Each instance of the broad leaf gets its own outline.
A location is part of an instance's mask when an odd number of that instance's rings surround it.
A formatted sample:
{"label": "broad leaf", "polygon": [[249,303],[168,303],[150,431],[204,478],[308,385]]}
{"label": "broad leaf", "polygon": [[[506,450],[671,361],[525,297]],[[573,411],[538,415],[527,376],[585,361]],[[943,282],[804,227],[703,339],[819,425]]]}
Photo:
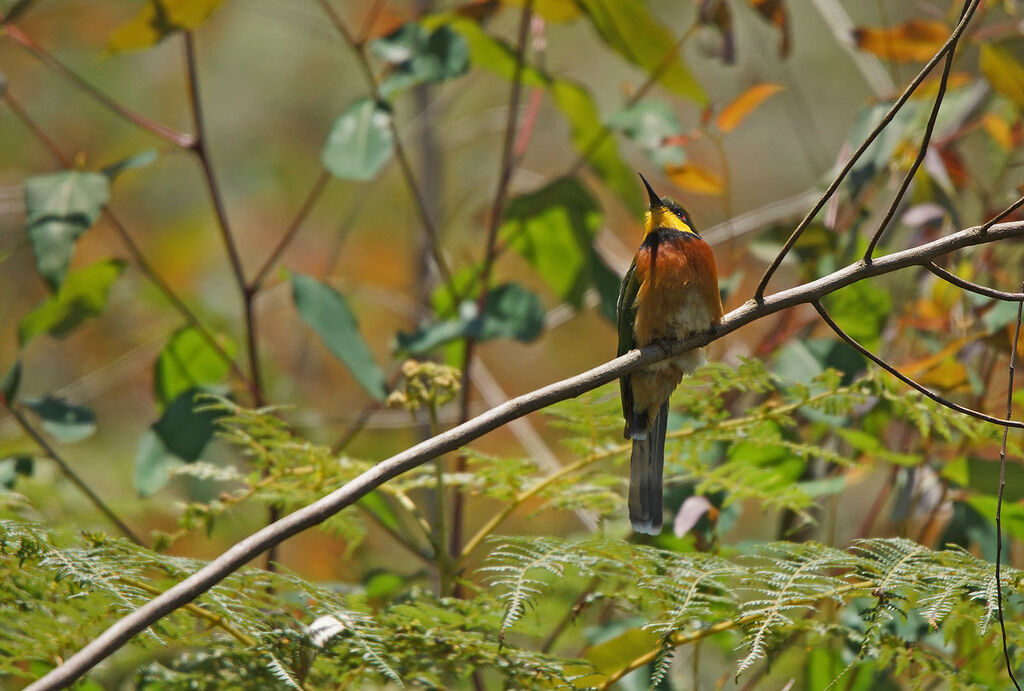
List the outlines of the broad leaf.
{"label": "broad leaf", "polygon": [[[164,407],[188,389],[207,388],[220,382],[228,373],[230,366],[198,330],[189,325],[176,331],[161,351],[154,369],[154,395]],[[233,356],[236,350],[234,342],[225,337],[221,339],[221,346],[229,356]]]}
{"label": "broad leaf", "polygon": [[333,355],[346,366],[355,378],[372,397],[382,401],[387,395],[387,386],[384,374],[378,365],[359,331],[358,325],[354,316],[343,296],[331,287],[308,276],[292,273],[290,277],[292,284],[293,300],[303,321],[314,330]]}
{"label": "broad leaf", "polygon": [[225,0],[148,0],[134,17],[118,27],[109,37],[107,47],[111,53],[144,50],[158,43],[175,31],[197,29]]}
{"label": "broad leaf", "polygon": [[527,342],[535,340],[543,330],[544,312],[538,297],[518,284],[508,283],[494,288],[488,295],[483,315],[478,314],[475,300],[466,300],[460,305],[459,318],[438,323],[422,328],[411,334],[399,333],[396,340],[397,350],[414,355],[424,354],[440,346],[459,339],[470,338],[480,341],[507,338]]}
{"label": "broad leaf", "polygon": [[393,137],[390,125],[392,114],[389,105],[365,99],[352,104],[335,120],[321,154],[321,160],[325,168],[338,178],[364,181],[372,179],[390,159],[393,153]]}
{"label": "broad leaf", "polygon": [[680,135],[681,126],[678,119],[670,106],[664,102],[645,99],[629,107],[616,112],[607,118],[607,125],[621,132],[645,149],[648,156],[659,166],[683,163],[686,159],[685,150],[680,146],[667,144],[666,140]]}
{"label": "broad leaf", "polygon": [[[548,88],[556,105],[570,125],[572,145],[577,152],[586,154],[588,164],[623,201],[632,213],[639,215],[643,211],[642,196],[633,171],[622,159],[615,138],[606,131],[596,105],[588,92],[577,84],[564,80],[558,80],[526,64],[522,70],[521,78],[523,85]],[[516,60],[515,53],[507,44],[488,34],[475,22],[455,14],[440,14],[423,23],[429,27],[447,25],[464,37],[469,46],[473,65],[492,72],[506,79],[511,79],[514,73]]]}
{"label": "broad leaf", "polygon": [[381,85],[381,90],[386,98],[402,90],[423,82],[440,82],[463,74],[469,69],[469,48],[464,38],[447,26],[441,26],[430,33],[418,22],[408,22],[387,36],[373,42],[370,47],[378,57],[394,65],[393,71]]}
{"label": "broad leaf", "polygon": [[715,118],[714,122],[720,131],[727,133],[734,129],[766,99],[783,89],[781,85],[769,83],[763,83],[751,87],[723,108]]}
{"label": "broad leaf", "polygon": [[661,73],[657,81],[663,86],[702,105],[707,104],[707,97],[703,89],[678,54],[679,50],[676,40],[666,28],[665,24],[652,14],[644,0],[577,0],[594,27],[608,45],[627,60],[651,73],[657,70]]}
{"label": "broad leaf", "polygon": [[950,31],[942,22],[934,20],[912,19],[902,24],[891,27],[859,27],[853,30],[853,43],[860,49],[885,59],[900,62],[916,61],[925,62],[933,57],[949,38]]}
{"label": "broad leaf", "polygon": [[161,416],[144,434],[137,449],[135,472],[135,487],[142,496],[146,496],[162,488],[167,483],[172,467],[198,460],[214,435],[216,420],[224,414],[216,410],[197,410],[205,405],[201,398],[202,390],[190,389],[180,395],[169,404]]}
{"label": "broad leaf", "polygon": [[643,212],[642,196],[633,170],[621,157],[615,137],[606,131],[595,102],[588,91],[571,82],[559,80],[552,84],[551,91],[554,101],[571,126],[571,140],[574,148],[579,152],[588,155],[587,163],[623,201],[632,214],[639,215]]}
{"label": "broad leaf", "polygon": [[64,337],[85,320],[100,315],[106,306],[110,288],[124,270],[125,262],[121,260],[104,260],[70,273],[58,292],[44,301],[22,319],[19,326],[19,343],[22,348],[33,338],[42,333],[47,333],[55,337]]}
{"label": "broad leaf", "polygon": [[574,177],[563,177],[535,192],[515,198],[509,202],[505,214],[505,221],[500,231],[507,244],[518,252],[541,276],[558,296],[578,309],[581,305],[585,291],[593,285],[591,266],[593,238],[602,223],[602,214],[595,200]]}
{"label": "broad leaf", "polygon": [[76,241],[95,221],[104,205],[109,199],[109,179],[101,173],[70,170],[28,178],[25,182],[25,199],[27,214],[27,231],[32,243],[39,272],[52,290],[57,290],[64,280]]}
{"label": "broad leaf", "polygon": [[56,439],[63,443],[72,443],[89,437],[95,432],[96,428],[95,414],[87,407],[70,404],[65,399],[48,395],[42,398],[32,398],[23,400],[24,405],[34,411],[39,417],[45,430]]}

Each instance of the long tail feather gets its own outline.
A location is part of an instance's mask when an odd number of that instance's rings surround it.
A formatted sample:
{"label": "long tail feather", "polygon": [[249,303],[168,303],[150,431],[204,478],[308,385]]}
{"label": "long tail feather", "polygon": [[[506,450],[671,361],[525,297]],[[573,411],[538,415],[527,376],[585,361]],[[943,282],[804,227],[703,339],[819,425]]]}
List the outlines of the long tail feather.
{"label": "long tail feather", "polygon": [[663,492],[662,483],[665,439],[668,413],[667,401],[661,408],[652,423],[649,431],[637,425],[633,425],[633,442],[630,466],[631,472],[629,494],[629,513],[634,532],[656,535],[661,533],[663,514],[662,504]]}

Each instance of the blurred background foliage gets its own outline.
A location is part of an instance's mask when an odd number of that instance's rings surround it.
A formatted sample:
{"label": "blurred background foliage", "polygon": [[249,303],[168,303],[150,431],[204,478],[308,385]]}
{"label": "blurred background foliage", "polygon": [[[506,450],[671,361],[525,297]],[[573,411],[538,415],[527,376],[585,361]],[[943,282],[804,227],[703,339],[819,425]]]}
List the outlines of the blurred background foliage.
{"label": "blurred background foliage", "polygon": [[[2,673],[17,687],[99,632],[98,613],[135,604],[275,516],[306,504],[383,458],[498,403],[611,358],[618,281],[641,237],[642,197],[635,170],[685,206],[715,251],[726,310],[743,303],[795,224],[917,71],[949,38],[960,3],[816,0],[614,0],[291,2],[280,0],[4,0],[0,56],[0,373],[0,481],[3,507],[8,632]],[[182,612],[149,638],[97,672],[98,683],[167,687],[231,678],[240,683],[475,686],[599,685],[637,663],[620,688],[782,687],[823,688],[843,670],[842,689],[951,683],[1004,688],[986,585],[993,548],[1000,429],[954,416],[878,377],[804,305],[738,330],[710,348],[714,364],[679,390],[670,431],[667,507],[675,514],[674,532],[624,543],[624,454],[613,387],[499,429],[462,454],[403,477],[273,554],[281,575],[251,569],[206,601],[213,636]],[[881,249],[901,249],[989,219],[1020,195],[1024,65],[1019,2],[982,1],[959,47],[930,147]],[[959,290],[921,269],[849,286],[824,301],[839,325],[909,375],[966,406],[1002,412],[1017,306]],[[922,84],[804,235],[772,284],[775,289],[816,278],[858,259],[915,154],[939,85],[937,71]],[[1024,249],[1009,242],[949,256],[944,269],[1003,291],[1019,291]],[[1024,539],[1024,497],[1019,488],[1021,434],[1011,434],[1004,526],[1014,540]],[[794,607],[821,606],[820,617],[785,615],[724,594],[753,581]],[[673,656],[674,635],[715,621],[739,622]],[[693,603],[670,588],[710,574],[716,584]],[[494,543],[492,534],[580,536],[595,531],[614,542],[522,538]],[[919,555],[922,586],[900,572],[906,554]],[[773,580],[810,562],[815,581]],[[510,130],[510,84],[522,84]],[[303,627],[327,616],[324,639]],[[964,600],[943,605],[942,590],[964,591]],[[346,643],[312,658],[339,631]],[[112,539],[127,533],[155,552]],[[764,546],[783,539],[819,547]],[[561,578],[535,581],[534,566]]]}

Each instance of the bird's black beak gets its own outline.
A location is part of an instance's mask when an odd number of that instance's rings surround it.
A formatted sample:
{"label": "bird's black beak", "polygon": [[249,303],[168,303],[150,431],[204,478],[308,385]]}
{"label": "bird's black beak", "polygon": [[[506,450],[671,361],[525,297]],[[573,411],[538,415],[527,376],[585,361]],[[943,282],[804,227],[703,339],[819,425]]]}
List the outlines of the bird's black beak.
{"label": "bird's black beak", "polygon": [[663,203],[643,175],[638,173],[645,186],[649,196],[650,208],[654,209],[662,207]]}

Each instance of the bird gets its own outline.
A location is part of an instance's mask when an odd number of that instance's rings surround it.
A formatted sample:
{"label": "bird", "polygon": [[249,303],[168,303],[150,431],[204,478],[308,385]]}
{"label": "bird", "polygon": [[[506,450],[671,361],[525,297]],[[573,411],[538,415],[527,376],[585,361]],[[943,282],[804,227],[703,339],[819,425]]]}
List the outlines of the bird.
{"label": "bird", "polygon": [[[644,237],[620,288],[617,303],[618,355],[661,341],[680,340],[711,329],[722,319],[723,312],[714,257],[711,247],[701,238],[684,208],[667,197],[659,197],[641,173],[650,203],[644,218]],[[632,440],[628,505],[630,519],[634,532],[656,535],[662,531],[662,479],[669,397],[685,375],[691,374],[706,361],[703,349],[698,348],[636,370],[619,379],[625,438]]]}

